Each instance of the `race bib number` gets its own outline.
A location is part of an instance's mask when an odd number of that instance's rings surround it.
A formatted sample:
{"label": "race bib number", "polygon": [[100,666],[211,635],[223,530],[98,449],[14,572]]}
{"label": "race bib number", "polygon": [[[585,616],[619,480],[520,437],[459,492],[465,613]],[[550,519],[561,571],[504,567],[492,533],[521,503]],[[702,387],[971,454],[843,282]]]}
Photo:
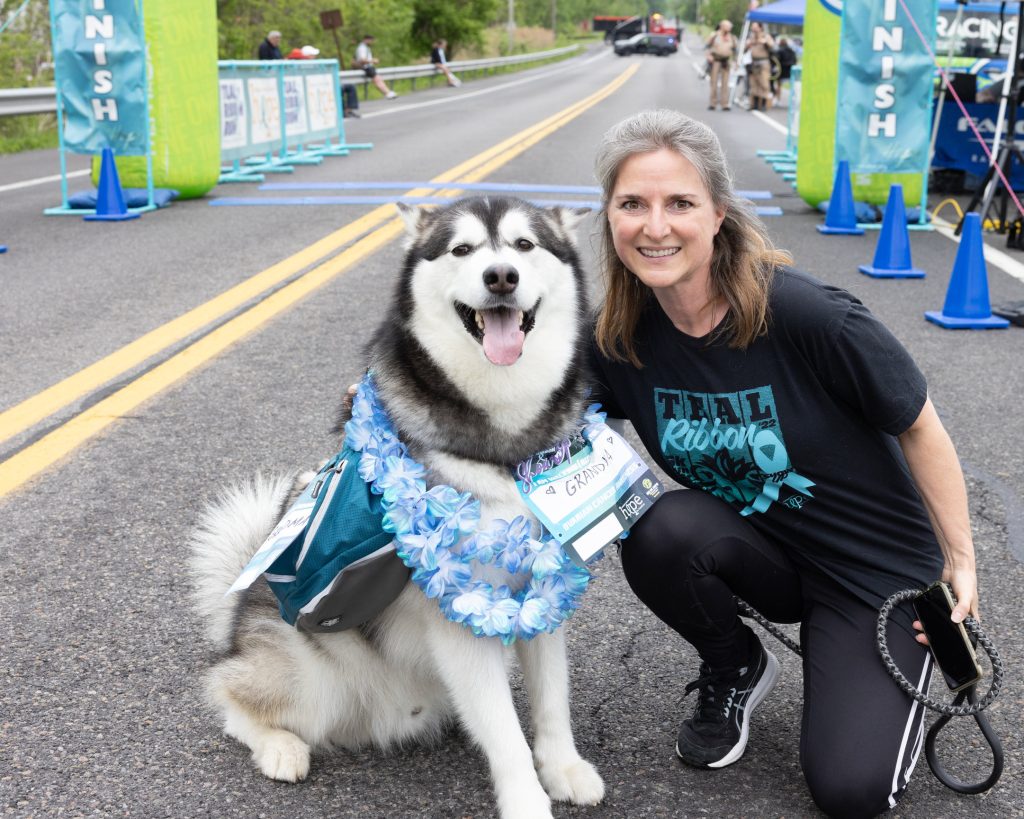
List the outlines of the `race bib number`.
{"label": "race bib number", "polygon": [[307,486],[267,537],[233,584],[228,590],[228,594],[247,588],[274,563],[277,558],[286,550],[305,529],[309,521],[316,503],[316,496],[323,483],[321,474]]}
{"label": "race bib number", "polygon": [[661,484],[643,460],[625,440],[606,425],[598,425],[587,440],[579,437],[558,448],[534,457],[516,467],[516,481],[521,497],[547,530],[577,564],[584,565],[625,532],[646,512],[662,492]]}

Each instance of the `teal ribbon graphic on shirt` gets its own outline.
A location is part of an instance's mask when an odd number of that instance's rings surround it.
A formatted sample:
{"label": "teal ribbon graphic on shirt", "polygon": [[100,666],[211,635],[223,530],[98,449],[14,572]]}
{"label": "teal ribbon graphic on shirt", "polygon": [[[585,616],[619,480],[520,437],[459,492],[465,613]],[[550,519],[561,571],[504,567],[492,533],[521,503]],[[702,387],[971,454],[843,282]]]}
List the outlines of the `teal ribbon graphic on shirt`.
{"label": "teal ribbon graphic on shirt", "polygon": [[757,498],[741,511],[741,515],[747,516],[756,512],[765,512],[773,502],[778,502],[781,486],[787,486],[808,497],[814,497],[809,489],[816,484],[791,469],[788,454],[784,445],[775,432],[770,429],[764,429],[757,432],[751,440],[751,451],[758,468],[766,474],[766,479]]}

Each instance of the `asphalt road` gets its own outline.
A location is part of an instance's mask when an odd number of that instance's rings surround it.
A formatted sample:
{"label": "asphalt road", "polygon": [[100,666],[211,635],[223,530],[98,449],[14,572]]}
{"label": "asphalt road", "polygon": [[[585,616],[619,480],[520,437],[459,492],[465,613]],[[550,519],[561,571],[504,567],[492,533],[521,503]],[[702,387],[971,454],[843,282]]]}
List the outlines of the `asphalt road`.
{"label": "asphalt road", "polygon": [[[373,248],[336,241],[304,250],[374,210],[372,205],[211,207],[213,197],[274,195],[251,184],[219,187],[204,201],[183,202],[130,223],[106,225],[41,214],[60,199],[56,183],[10,187],[58,171],[53,151],[0,158],[0,241],[11,248],[0,260],[0,412],[61,382],[64,397],[0,445],[0,473],[14,484],[0,502],[0,811],[9,816],[258,817],[486,817],[494,811],[484,759],[457,731],[435,748],[317,755],[308,782],[293,786],[265,780],[201,703],[198,679],[210,656],[188,604],[183,561],[186,536],[202,506],[221,487],[256,472],[306,468],[334,450],[329,432],[340,393],[361,371],[363,344],[384,310],[402,253],[398,240]],[[748,111],[708,112],[689,57],[619,59],[599,49],[564,64],[364,105],[364,119],[346,122],[350,142],[373,141],[375,147],[270,181],[315,182],[372,182],[427,181],[597,92],[635,65],[639,71],[613,92],[482,175],[489,182],[590,185],[592,149],[605,128],[638,109],[668,105],[707,119],[723,140],[741,189],[769,190],[785,214],[765,220],[778,244],[791,250],[801,267],[860,296],[908,346],[929,379],[931,395],[957,445],[968,479],[985,625],[1008,667],[1004,691],[989,713],[1007,751],[1000,785],[981,797],[959,797],[935,781],[922,761],[896,817],[1003,817],[1024,815],[1021,664],[1024,647],[1019,589],[1024,588],[1024,420],[1024,330],[951,333],[924,322],[922,312],[942,306],[956,245],[940,233],[913,233],[914,262],[929,274],[921,281],[878,281],[859,275],[857,265],[871,260],[877,236],[824,238],[813,229],[820,220],[754,152],[784,147],[780,131]],[[606,778],[607,797],[600,807],[556,806],[556,816],[596,819],[627,817],[816,817],[798,765],[801,677],[798,659],[779,646],[783,682],[755,715],[744,760],[718,773],[678,765],[672,750],[678,722],[693,706],[678,701],[696,666],[694,654],[632,598],[615,557],[608,557],[569,629],[575,730],[579,747]],[[189,343],[205,337],[218,313],[172,337],[160,327],[272,266],[288,281],[322,263],[344,269],[201,364],[169,372]],[[108,360],[80,395],[65,380],[155,330],[160,343],[120,370]],[[969,778],[987,762],[971,722],[948,731],[963,753],[943,755]],[[991,301],[1024,301],[1024,281],[990,266]],[[592,261],[597,221],[589,219],[580,236]],[[241,296],[229,315],[241,315],[264,294]],[[133,401],[107,403],[128,391]]]}

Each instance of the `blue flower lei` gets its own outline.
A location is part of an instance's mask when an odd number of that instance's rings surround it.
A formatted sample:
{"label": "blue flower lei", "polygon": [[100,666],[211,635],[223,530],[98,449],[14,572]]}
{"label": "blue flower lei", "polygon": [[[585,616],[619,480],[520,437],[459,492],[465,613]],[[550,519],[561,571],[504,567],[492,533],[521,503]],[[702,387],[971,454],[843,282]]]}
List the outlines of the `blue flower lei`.
{"label": "blue flower lei", "polygon": [[[426,469],[410,457],[378,399],[371,375],[361,381],[353,403],[351,420],[345,425],[346,445],[360,453],[359,472],[374,493],[382,496],[384,530],[394,533],[397,554],[412,571],[412,579],[429,598],[436,598],[445,617],[469,627],[476,636],[499,637],[504,644],[554,631],[575,611],[590,579],[589,572],[572,561],[553,537],[544,533],[540,539],[534,538],[531,523],[524,515],[509,521],[495,519],[485,531],[477,531],[481,504],[468,493],[461,493],[448,485],[425,486]],[[472,562],[492,564],[514,574],[528,575],[526,583],[516,592],[504,583],[496,588],[472,575]],[[584,434],[589,438],[605,417],[593,404],[584,417]]]}

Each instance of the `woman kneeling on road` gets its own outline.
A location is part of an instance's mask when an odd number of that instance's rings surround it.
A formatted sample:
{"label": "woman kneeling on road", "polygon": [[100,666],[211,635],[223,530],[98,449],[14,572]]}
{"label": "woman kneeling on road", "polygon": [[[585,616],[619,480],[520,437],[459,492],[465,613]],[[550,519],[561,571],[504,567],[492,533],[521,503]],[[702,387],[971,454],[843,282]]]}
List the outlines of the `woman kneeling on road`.
{"label": "woman kneeling on road", "polygon": [[[738,617],[734,594],[777,623],[800,623],[804,681],[800,761],[814,801],[832,817],[867,817],[892,807],[903,794],[920,748],[923,710],[890,679],[874,645],[878,606],[896,590],[924,587],[942,575],[959,599],[953,619],[977,614],[976,575],[964,482],[955,451],[927,395],[925,378],[894,336],[852,295],[787,266],[791,257],[773,248],[760,221],[735,196],[720,144],[710,128],[674,111],[651,111],[633,116],[607,132],[595,160],[607,217],[603,226],[603,265],[607,288],[592,351],[597,399],[612,418],[629,418],[653,458],[690,491],[669,491],[633,528],[620,554],[626,578],[638,597],[697,650],[701,670],[685,690],[697,692],[696,708],[679,730],[676,752],[689,765],[717,769],[737,761],[745,750],[751,713],[776,683],[778,661]],[[909,679],[926,691],[933,664],[910,615],[898,609],[889,636],[890,652]]]}

